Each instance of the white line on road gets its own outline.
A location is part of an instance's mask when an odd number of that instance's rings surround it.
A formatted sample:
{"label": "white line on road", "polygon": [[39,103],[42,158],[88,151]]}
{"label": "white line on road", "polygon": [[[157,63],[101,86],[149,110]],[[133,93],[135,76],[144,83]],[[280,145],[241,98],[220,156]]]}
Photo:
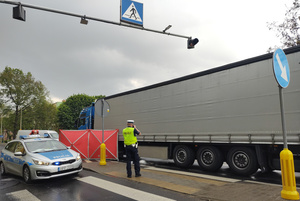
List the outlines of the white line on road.
{"label": "white line on road", "polygon": [[184,175],[196,177],[202,178],[215,180],[220,181],[233,183],[238,182],[242,181],[241,180],[228,178],[221,177],[208,175],[196,173],[187,172],[172,170],[160,168],[150,167],[148,167],[144,169],[146,169],[150,170],[166,172],[171,173]]}
{"label": "white line on road", "polygon": [[26,190],[14,191],[16,192],[6,193],[6,194],[9,198],[9,200],[13,200],[30,201],[40,201],[40,200],[27,190],[25,189]]}
{"label": "white line on road", "polygon": [[173,201],[173,199],[171,199],[153,194],[131,188],[118,184],[101,179],[95,177],[89,176],[88,177],[84,177],[79,179],[78,180],[92,185],[109,191],[135,200],[152,201]]}

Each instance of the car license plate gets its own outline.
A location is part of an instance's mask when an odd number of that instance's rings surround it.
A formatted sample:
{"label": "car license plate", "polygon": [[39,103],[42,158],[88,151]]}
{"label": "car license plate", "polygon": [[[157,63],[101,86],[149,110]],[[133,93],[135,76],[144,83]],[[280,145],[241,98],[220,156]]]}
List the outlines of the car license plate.
{"label": "car license plate", "polygon": [[58,171],[63,171],[68,170],[73,168],[72,165],[68,165],[66,166],[58,167]]}

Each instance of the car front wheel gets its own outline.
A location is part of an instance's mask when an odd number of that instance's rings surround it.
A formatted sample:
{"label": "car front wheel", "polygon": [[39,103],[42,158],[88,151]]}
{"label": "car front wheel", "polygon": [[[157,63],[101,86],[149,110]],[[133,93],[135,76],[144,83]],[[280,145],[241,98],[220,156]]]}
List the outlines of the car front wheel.
{"label": "car front wheel", "polygon": [[5,167],[3,162],[0,162],[0,173],[1,175],[5,175],[6,174]]}
{"label": "car front wheel", "polygon": [[30,183],[31,181],[31,177],[30,170],[28,166],[24,166],[23,171],[23,176],[24,180],[26,183]]}

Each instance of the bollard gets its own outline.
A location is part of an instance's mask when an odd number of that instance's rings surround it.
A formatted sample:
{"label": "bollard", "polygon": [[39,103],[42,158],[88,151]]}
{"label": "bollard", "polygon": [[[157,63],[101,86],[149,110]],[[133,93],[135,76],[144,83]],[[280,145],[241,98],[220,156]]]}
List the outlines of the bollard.
{"label": "bollard", "polygon": [[281,197],[285,199],[294,200],[299,200],[299,194],[296,189],[295,173],[294,166],[293,154],[292,153],[288,148],[283,148],[285,149],[280,152],[280,160],[282,176],[282,181],[283,189],[281,192]]}
{"label": "bollard", "polygon": [[99,164],[102,165],[106,165],[106,146],[103,142],[100,147],[100,160]]}

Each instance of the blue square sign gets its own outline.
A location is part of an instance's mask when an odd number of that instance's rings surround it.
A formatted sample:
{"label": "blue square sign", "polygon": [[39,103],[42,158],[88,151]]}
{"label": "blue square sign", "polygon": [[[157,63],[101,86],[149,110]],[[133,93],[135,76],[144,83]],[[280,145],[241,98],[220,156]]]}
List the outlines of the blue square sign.
{"label": "blue square sign", "polygon": [[143,26],[143,4],[141,3],[129,0],[122,0],[121,3],[121,21],[134,24],[141,26]]}

